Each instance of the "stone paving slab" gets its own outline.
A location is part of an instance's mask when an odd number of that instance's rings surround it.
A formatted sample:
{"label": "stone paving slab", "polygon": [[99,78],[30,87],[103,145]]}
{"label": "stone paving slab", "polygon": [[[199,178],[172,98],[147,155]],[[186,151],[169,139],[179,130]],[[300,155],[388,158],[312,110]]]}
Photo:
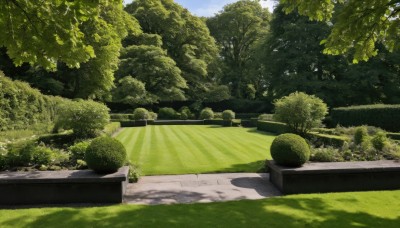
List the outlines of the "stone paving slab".
{"label": "stone paving slab", "polygon": [[203,174],[152,176],[146,176],[141,178],[138,183],[129,184],[126,192],[124,202],[130,204],[166,204],[206,202],[215,202],[248,199],[259,199],[281,195],[281,193],[273,186],[269,180],[269,175],[265,173],[228,173],[226,174]]}

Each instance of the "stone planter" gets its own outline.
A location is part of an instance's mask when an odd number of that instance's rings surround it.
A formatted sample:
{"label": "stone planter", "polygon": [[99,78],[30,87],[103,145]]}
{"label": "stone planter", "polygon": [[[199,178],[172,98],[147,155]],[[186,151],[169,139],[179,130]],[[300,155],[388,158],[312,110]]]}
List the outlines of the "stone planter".
{"label": "stone planter", "polygon": [[0,205],[26,205],[57,204],[77,204],[86,203],[101,204],[120,203],[122,202],[128,180],[129,167],[126,166],[119,169],[116,173],[104,175],[97,174],[90,170],[58,171],[44,171],[22,172],[0,172]]}
{"label": "stone planter", "polygon": [[283,194],[316,193],[334,192],[355,191],[388,190],[400,189],[400,163],[395,161],[383,161],[355,162],[341,162],[319,163],[307,163],[301,167],[297,168],[289,168],[278,165],[273,161],[267,161],[267,166],[270,173],[270,180]]}

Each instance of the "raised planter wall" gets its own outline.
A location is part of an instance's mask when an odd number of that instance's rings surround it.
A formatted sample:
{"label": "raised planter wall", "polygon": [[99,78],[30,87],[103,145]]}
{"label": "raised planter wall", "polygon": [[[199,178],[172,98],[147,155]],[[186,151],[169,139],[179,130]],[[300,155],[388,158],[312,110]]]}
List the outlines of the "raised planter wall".
{"label": "raised planter wall", "polygon": [[116,173],[105,175],[99,175],[90,170],[60,171],[45,171],[23,172],[0,172],[0,205],[16,205],[49,204],[75,204],[88,203],[101,204],[120,203],[122,202],[128,180],[129,167],[122,167]]}
{"label": "raised planter wall", "polygon": [[390,190],[400,189],[400,162],[392,161],[379,161],[357,162],[342,162],[320,163],[308,163],[299,168],[290,168],[277,165],[274,161],[268,161],[267,164],[270,174],[270,181],[284,194],[313,193],[339,192],[350,191]]}

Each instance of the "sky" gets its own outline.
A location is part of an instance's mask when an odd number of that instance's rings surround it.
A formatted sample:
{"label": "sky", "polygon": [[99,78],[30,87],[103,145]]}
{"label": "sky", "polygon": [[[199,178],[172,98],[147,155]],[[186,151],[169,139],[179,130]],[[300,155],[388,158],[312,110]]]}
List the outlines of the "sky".
{"label": "sky", "polygon": [[[222,10],[225,5],[231,3],[238,1],[236,0],[176,0],[174,1],[186,8],[192,13],[197,16],[205,16],[207,17],[212,16]],[[260,2],[263,7],[268,7],[268,8],[272,13],[274,2],[273,4],[273,0],[263,0]],[[125,4],[132,2],[132,0],[125,0]]]}

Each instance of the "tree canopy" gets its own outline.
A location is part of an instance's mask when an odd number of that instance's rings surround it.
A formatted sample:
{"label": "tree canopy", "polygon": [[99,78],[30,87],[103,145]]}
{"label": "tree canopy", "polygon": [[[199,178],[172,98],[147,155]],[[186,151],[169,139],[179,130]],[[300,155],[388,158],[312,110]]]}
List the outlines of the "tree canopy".
{"label": "tree canopy", "polygon": [[[328,54],[337,55],[348,53],[353,56],[353,62],[356,63],[362,60],[366,61],[377,54],[378,50],[376,43],[383,43],[388,50],[392,51],[399,48],[400,24],[400,0],[327,0],[280,0],[284,7],[285,12],[289,13],[297,9],[300,14],[307,16],[312,20],[325,21],[332,20],[334,24],[329,36],[320,43],[325,44],[324,53]],[[333,16],[336,9],[340,11],[334,18]],[[343,5],[334,7],[339,3]]]}

